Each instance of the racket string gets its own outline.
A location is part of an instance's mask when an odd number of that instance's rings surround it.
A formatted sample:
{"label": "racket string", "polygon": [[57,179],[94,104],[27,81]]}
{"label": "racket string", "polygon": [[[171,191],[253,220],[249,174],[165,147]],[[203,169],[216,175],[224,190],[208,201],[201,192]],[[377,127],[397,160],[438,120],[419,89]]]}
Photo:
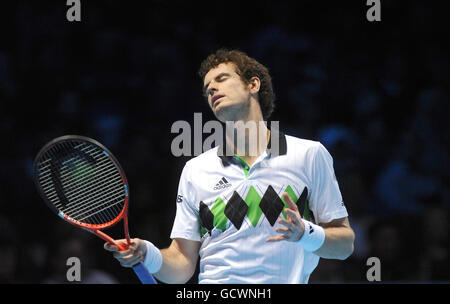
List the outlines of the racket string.
{"label": "racket string", "polygon": [[[104,152],[99,147],[83,144],[66,143],[64,141],[61,145],[53,147],[47,151],[48,158],[44,158],[40,163],[39,172],[39,181],[44,192],[55,207],[75,220],[82,222],[88,222],[92,224],[103,224],[111,221],[119,215],[123,209],[125,202],[126,193],[122,178],[116,166]],[[56,185],[54,181],[55,174],[60,179],[60,185]],[[61,202],[59,193],[63,193],[65,202]],[[80,155],[80,151],[88,154],[89,158],[85,159],[84,155]],[[60,160],[55,169],[53,159]],[[94,165],[89,161],[95,160]],[[58,192],[57,186],[62,189]]]}
{"label": "racket string", "polygon": [[106,207],[91,214],[88,215],[88,216],[78,219],[80,218],[75,218],[76,220],[81,221],[82,221],[87,218],[92,217],[93,217],[98,214],[102,217],[103,220],[109,221],[115,218],[116,217],[105,217],[105,215],[101,212],[105,210],[107,211],[111,209],[114,206],[121,203],[122,202],[118,202],[112,205],[109,205]]}
{"label": "racket string", "polygon": [[[96,167],[96,176],[87,180],[83,183],[79,183],[78,187],[64,187],[67,188],[72,188],[68,191],[65,191],[65,197],[69,199],[78,194],[72,195],[75,191],[84,187],[84,190],[88,190],[95,187],[95,183],[92,183],[93,180],[98,180],[98,175],[102,174],[105,177],[111,177],[111,173],[115,171],[115,167],[111,163],[107,164],[108,158],[105,158],[99,162],[107,163],[104,165]],[[60,175],[63,183],[67,183],[67,179],[63,178],[70,174],[70,168],[66,166],[66,167],[60,170],[68,172]],[[50,178],[47,182],[42,184],[45,189],[50,188],[46,186],[53,183]],[[82,161],[72,161],[75,165],[79,165]],[[77,179],[83,178],[85,174],[81,175],[77,174]],[[108,167],[108,171],[100,171],[100,169],[106,168],[104,167]],[[92,185],[87,188],[85,186],[88,182]],[[51,177],[51,173],[47,175]],[[88,169],[83,171],[90,170]],[[93,149],[90,151],[91,153]],[[99,154],[101,153],[96,153]],[[92,176],[92,171],[91,174]],[[120,180],[120,175],[119,178]]]}
{"label": "racket string", "polygon": [[[47,189],[50,184],[50,186],[54,183],[50,177],[55,173],[51,173],[49,174],[48,175],[48,179],[45,183],[45,181],[41,183],[43,190]],[[84,186],[81,182],[78,186],[78,187],[82,187]],[[77,175],[77,178],[82,178],[86,176],[82,176],[78,177]],[[76,188],[72,189],[70,191],[76,190]],[[70,197],[70,195],[66,195],[66,197]],[[107,172],[101,172],[102,174]],[[110,171],[114,170],[115,169],[111,169]],[[88,180],[87,180],[86,183],[90,181]]]}
{"label": "racket string", "polygon": [[[114,204],[109,206],[108,208],[105,208],[86,217],[82,219],[80,219],[80,221],[88,218],[91,217],[90,221],[92,221],[96,223],[96,224],[100,224],[111,221],[112,220],[117,217],[118,213],[119,215],[123,209],[123,198],[121,197],[119,201]],[[116,209],[113,213],[112,209]],[[99,221],[97,217],[100,217],[100,221]]]}
{"label": "racket string", "polygon": [[[71,198],[71,202],[69,208],[61,208],[61,205],[57,206],[65,213],[72,215],[70,216],[76,219],[80,216],[84,215],[104,205],[109,203],[111,200],[119,198],[123,199],[125,196],[125,191],[123,187],[123,183],[120,181],[109,179],[96,187],[92,188],[88,191],[80,196]],[[118,215],[112,215],[112,219],[113,218]],[[102,187],[99,192],[98,187]],[[79,214],[83,211],[82,215]],[[105,188],[104,185],[108,185]]]}
{"label": "racket string", "polygon": [[111,195],[120,194],[116,196],[109,198],[101,198],[101,200],[89,200],[87,204],[86,203],[78,208],[74,209],[68,211],[62,210],[64,213],[71,214],[71,217],[75,218],[77,216],[81,213],[79,212],[85,212],[85,213],[95,209],[95,208],[109,203],[109,201],[113,199],[118,197],[122,198],[124,197],[122,189],[118,189],[111,193]]}
{"label": "racket string", "polygon": [[[104,178],[109,178],[108,180],[102,181],[96,183],[95,184],[96,180],[90,180],[90,185],[86,187],[80,186],[74,189],[70,189],[69,191],[70,195],[65,195],[68,200],[74,199],[72,198],[80,197],[80,195],[85,196],[91,194],[89,193],[95,192],[96,188],[103,186],[111,181],[110,177],[114,178],[117,177],[112,174],[117,173],[110,170],[107,175],[103,175],[103,172],[98,174],[98,175],[102,174]],[[118,179],[115,180],[121,183],[121,179],[117,180]],[[65,183],[68,184],[67,180]]]}
{"label": "racket string", "polygon": [[[100,184],[94,182],[94,183],[90,180],[91,185],[87,187],[83,188],[83,185],[81,185],[75,189],[73,189],[65,195],[68,200],[72,200],[72,198],[76,198],[74,202],[69,203],[66,207],[70,205],[76,204],[79,200],[84,198],[95,192],[96,188],[102,187],[106,184],[111,182],[111,178],[107,180],[103,180]],[[57,198],[57,194],[55,188],[50,186],[43,187],[50,199]],[[113,177],[113,173],[115,173],[111,167],[108,171],[103,172],[97,172],[96,176],[96,180],[101,173],[103,176],[103,178],[108,177]],[[80,191],[77,193],[72,193],[77,190],[81,190],[85,193],[80,196]],[[117,180],[123,187],[119,174]],[[62,207],[62,203],[56,203],[57,207],[60,208]],[[51,179],[47,184],[52,184]],[[63,181],[63,186],[68,181]],[[108,172],[108,176],[103,174]],[[111,188],[111,184],[108,189],[104,189],[108,191],[110,187]],[[64,210],[65,213],[68,210]]]}
{"label": "racket string", "polygon": [[[101,151],[99,151],[95,154],[91,155],[97,162],[107,162],[108,160],[108,158],[106,157],[103,158],[103,161],[101,157],[99,157],[98,159],[94,157],[100,155],[104,155]],[[65,178],[67,175],[72,174],[74,173],[66,169],[67,173],[62,173],[60,174],[60,178]],[[89,167],[88,166],[84,169],[81,170],[83,171],[89,171]],[[84,162],[85,164],[85,161],[81,160],[82,161],[77,161],[79,162],[74,165],[79,165],[79,163]],[[80,150],[84,152],[86,151]],[[78,176],[78,171],[77,174]]]}
{"label": "racket string", "polygon": [[[41,165],[41,170],[42,170],[47,167],[50,167],[48,171],[49,172],[47,176],[41,174],[40,178],[41,176],[42,178],[49,177],[50,177],[52,173],[51,168],[51,164],[48,165],[43,168]],[[68,173],[69,174],[69,172],[70,172],[71,175],[74,172],[71,172],[69,170],[67,174],[61,174],[60,173],[60,178],[65,178]],[[108,158],[105,157],[103,161],[108,161]],[[101,151],[99,152],[96,153],[98,154],[104,154]],[[86,152],[87,151],[83,151],[83,149],[80,150],[84,152]],[[93,157],[95,156],[93,155],[92,155]]]}

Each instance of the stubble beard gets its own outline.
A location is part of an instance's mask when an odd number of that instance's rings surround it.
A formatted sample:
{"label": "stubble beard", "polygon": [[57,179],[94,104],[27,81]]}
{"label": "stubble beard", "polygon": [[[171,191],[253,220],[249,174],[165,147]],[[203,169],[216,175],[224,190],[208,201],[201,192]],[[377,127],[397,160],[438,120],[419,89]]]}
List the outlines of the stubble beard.
{"label": "stubble beard", "polygon": [[214,113],[217,119],[222,122],[225,123],[228,121],[235,122],[242,120],[247,120],[249,115],[250,107],[250,102],[248,101],[246,102],[241,102],[241,103],[224,106],[216,110],[214,110]]}

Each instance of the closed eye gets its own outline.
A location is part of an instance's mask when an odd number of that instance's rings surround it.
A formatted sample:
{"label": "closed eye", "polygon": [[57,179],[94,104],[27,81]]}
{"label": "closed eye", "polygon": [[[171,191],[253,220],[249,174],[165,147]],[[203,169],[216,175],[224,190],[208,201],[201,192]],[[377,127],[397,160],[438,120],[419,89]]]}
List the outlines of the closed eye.
{"label": "closed eye", "polygon": [[229,75],[227,74],[220,74],[216,79],[217,82],[222,82],[227,79]]}
{"label": "closed eye", "polygon": [[[229,78],[231,75],[228,73],[221,73],[215,77],[214,80],[216,82],[222,82]],[[204,86],[203,91],[204,92],[203,95],[207,98],[209,94],[209,93],[207,89],[210,83],[209,82]]]}

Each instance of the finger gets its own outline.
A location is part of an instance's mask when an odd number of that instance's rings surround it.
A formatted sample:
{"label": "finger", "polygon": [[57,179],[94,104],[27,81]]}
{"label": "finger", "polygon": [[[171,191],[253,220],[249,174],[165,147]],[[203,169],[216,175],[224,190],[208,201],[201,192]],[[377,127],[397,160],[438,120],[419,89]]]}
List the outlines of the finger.
{"label": "finger", "polygon": [[125,260],[123,260],[119,261],[121,265],[121,266],[130,268],[134,266],[142,261],[142,257],[137,255],[129,259]]}
{"label": "finger", "polygon": [[115,245],[108,242],[107,241],[104,245],[104,249],[108,251],[114,252],[119,250],[119,248]]}
{"label": "finger", "polygon": [[285,193],[284,191],[283,196],[283,197],[289,208],[294,210],[298,211],[298,207],[297,206],[292,200],[286,191]]}
{"label": "finger", "polygon": [[133,255],[136,254],[136,250],[126,249],[128,250],[114,252],[113,254],[114,258],[119,259],[124,259],[128,258]]}
{"label": "finger", "polygon": [[125,239],[121,239],[119,240],[114,240],[114,243],[108,243],[110,242],[105,243],[104,248],[109,251],[121,251],[121,248],[125,248],[126,249],[129,247],[127,242]]}
{"label": "finger", "polygon": [[294,226],[292,221],[283,219],[279,219],[278,222],[280,224],[291,229],[293,229],[296,227]]}
{"label": "finger", "polygon": [[123,251],[114,253],[114,257],[126,260],[126,259],[130,259],[132,257],[137,254],[137,252],[133,250],[126,250],[128,251]]}
{"label": "finger", "polygon": [[285,209],[286,214],[287,214],[291,221],[294,225],[298,225],[300,221],[301,217],[300,213],[291,209]]}
{"label": "finger", "polygon": [[120,240],[115,240],[116,243],[120,246],[126,249],[128,249],[130,245],[126,239],[118,239]]}
{"label": "finger", "polygon": [[284,234],[280,234],[280,235],[268,238],[267,240],[266,238],[266,242],[274,242],[281,241],[287,239],[287,236]]}
{"label": "finger", "polygon": [[133,250],[137,250],[138,246],[137,243],[136,243],[132,241],[131,243],[130,241],[130,246],[128,247],[129,249],[135,251]]}
{"label": "finger", "polygon": [[281,231],[285,233],[283,234],[286,234],[292,231],[290,228],[277,227],[275,230],[276,232],[280,232]]}
{"label": "finger", "polygon": [[131,267],[143,261],[144,257],[143,258],[142,252],[138,251],[140,252],[135,252],[131,254],[120,259],[118,259],[121,265],[125,267]]}
{"label": "finger", "polygon": [[113,255],[116,259],[125,260],[127,260],[137,255],[142,257],[144,254],[143,255],[143,250],[137,248],[133,248],[133,246],[130,246],[129,248],[123,251],[114,252]]}
{"label": "finger", "polygon": [[126,267],[133,263],[133,261],[135,258],[135,256],[131,256],[127,258],[119,257],[115,257],[116,259],[120,264],[121,265],[125,267]]}

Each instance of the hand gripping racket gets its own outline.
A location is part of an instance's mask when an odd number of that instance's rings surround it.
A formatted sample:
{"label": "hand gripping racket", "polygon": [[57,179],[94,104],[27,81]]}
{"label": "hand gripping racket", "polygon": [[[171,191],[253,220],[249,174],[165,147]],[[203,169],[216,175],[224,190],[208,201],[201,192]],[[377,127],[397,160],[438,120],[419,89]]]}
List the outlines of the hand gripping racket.
{"label": "hand gripping racket", "polygon": [[[53,212],[66,221],[91,232],[106,241],[116,246],[121,250],[126,250],[130,244],[127,213],[129,198],[128,184],[123,170],[117,160],[108,149],[98,142],[90,138],[79,136],[69,135],[56,138],[45,145],[39,152],[34,161],[34,180],[40,195]],[[123,218],[125,237],[128,243],[126,247],[119,244],[101,230],[110,227],[120,221]],[[133,269],[143,284],[156,284],[155,280],[142,263],[134,265]]]}

